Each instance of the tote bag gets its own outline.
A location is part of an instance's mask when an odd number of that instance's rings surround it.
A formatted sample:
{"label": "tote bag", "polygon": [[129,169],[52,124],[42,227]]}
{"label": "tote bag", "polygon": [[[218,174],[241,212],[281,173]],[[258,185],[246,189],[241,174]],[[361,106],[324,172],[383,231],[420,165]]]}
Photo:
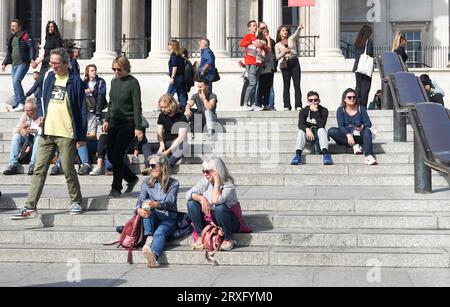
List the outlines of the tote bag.
{"label": "tote bag", "polygon": [[367,54],[367,51],[368,43],[367,41],[364,54],[361,55],[356,72],[356,73],[360,73],[369,77],[372,77],[373,72],[374,68],[374,59]]}

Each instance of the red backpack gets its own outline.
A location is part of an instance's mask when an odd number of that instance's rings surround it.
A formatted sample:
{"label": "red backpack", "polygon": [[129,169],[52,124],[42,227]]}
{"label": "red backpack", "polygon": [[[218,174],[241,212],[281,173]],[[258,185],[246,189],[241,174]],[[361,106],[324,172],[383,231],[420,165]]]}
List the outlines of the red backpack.
{"label": "red backpack", "polygon": [[128,257],[127,261],[129,264],[133,264],[132,253],[133,250],[141,248],[145,243],[144,239],[144,235],[143,222],[141,216],[135,215],[127,222],[122,231],[120,237],[119,241],[107,245],[113,245],[118,244],[117,248],[122,247],[128,250]]}
{"label": "red backpack", "polygon": [[216,225],[212,220],[212,216],[205,216],[205,218],[209,223],[203,230],[200,237],[202,242],[203,248],[205,252],[205,258],[214,265],[219,265],[215,257],[216,254],[219,250],[223,242],[224,238],[224,233],[223,229]]}

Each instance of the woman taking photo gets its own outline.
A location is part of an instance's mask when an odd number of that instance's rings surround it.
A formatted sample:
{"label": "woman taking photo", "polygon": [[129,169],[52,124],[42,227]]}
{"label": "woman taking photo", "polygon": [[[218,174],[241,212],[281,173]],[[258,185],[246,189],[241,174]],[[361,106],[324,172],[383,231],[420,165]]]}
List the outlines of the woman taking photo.
{"label": "woman taking photo", "polygon": [[185,59],[182,54],[179,42],[173,39],[169,44],[169,49],[171,52],[171,56],[169,62],[169,76],[171,77],[169,87],[167,93],[173,96],[176,92],[180,108],[184,110],[187,104],[188,97],[187,96],[185,80]]}
{"label": "woman taking photo", "polygon": [[111,190],[109,196],[114,197],[120,197],[122,189],[122,181],[124,180],[128,183],[128,187],[125,193],[131,193],[138,182],[138,178],[124,162],[124,158],[126,154],[128,146],[135,136],[139,140],[143,140],[142,123],[142,114],[141,91],[139,83],[137,79],[130,75],[131,67],[129,60],[125,56],[120,56],[113,60],[112,69],[115,73],[115,78],[111,81],[110,101],[106,118],[103,127],[103,131],[108,134],[108,139],[107,148],[108,158],[113,165],[113,181]]}
{"label": "woman taking photo", "polygon": [[179,183],[177,180],[170,178],[170,167],[169,162],[166,156],[160,154],[151,157],[149,161],[151,170],[149,178],[143,182],[139,199],[137,200],[136,213],[143,218],[144,234],[146,238],[146,242],[143,248],[144,257],[147,259],[147,268],[153,268],[159,266],[157,261],[160,257],[164,250],[166,239],[170,237],[177,228],[177,197],[179,189]]}
{"label": "woman taking photo", "polygon": [[353,71],[355,73],[356,83],[356,91],[358,100],[361,106],[367,108],[370,90],[371,89],[372,77],[356,72],[357,71],[361,56],[366,52],[370,57],[374,57],[374,50],[373,41],[371,37],[373,32],[370,26],[364,25],[359,32],[354,44],[355,50],[355,61]]}
{"label": "woman taking photo", "polygon": [[277,62],[282,60],[282,64],[280,66],[282,72],[284,87],[283,102],[284,100],[284,110],[288,111],[292,110],[290,95],[291,79],[293,79],[295,91],[295,110],[299,111],[302,107],[301,78],[301,69],[299,59],[299,53],[297,49],[299,36],[301,31],[304,27],[300,25],[292,36],[289,36],[289,30],[287,26],[282,26],[278,29],[277,36],[277,43],[275,47],[275,54]]}

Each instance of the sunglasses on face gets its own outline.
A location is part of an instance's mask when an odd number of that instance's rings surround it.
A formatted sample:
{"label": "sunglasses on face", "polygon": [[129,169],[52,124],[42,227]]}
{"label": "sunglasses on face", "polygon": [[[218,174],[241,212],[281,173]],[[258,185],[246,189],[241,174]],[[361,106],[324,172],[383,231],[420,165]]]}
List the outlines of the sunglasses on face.
{"label": "sunglasses on face", "polygon": [[115,72],[119,72],[119,73],[123,71],[123,69],[121,68],[113,68],[111,69]]}
{"label": "sunglasses on face", "polygon": [[149,165],[150,169],[152,169],[153,170],[157,168],[159,166],[156,164],[151,164]]}
{"label": "sunglasses on face", "polygon": [[320,101],[320,99],[309,99],[307,100],[311,103],[316,103]]}
{"label": "sunglasses on face", "polygon": [[202,170],[203,174],[206,175],[210,175],[212,172],[212,170]]}
{"label": "sunglasses on face", "polygon": [[356,100],[356,96],[347,96],[346,98],[349,100]]}

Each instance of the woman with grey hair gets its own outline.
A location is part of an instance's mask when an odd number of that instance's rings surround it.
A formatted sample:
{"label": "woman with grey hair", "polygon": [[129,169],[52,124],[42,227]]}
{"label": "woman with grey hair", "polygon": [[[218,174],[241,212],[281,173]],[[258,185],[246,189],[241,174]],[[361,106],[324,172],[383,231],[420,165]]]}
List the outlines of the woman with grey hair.
{"label": "woman with grey hair", "polygon": [[[240,223],[238,219],[231,210],[238,202],[234,181],[224,163],[220,158],[212,157],[204,161],[203,166],[203,178],[191,190],[187,192],[186,198],[188,201],[188,214],[193,223],[196,232],[200,236],[203,230],[207,225],[205,219],[205,215],[211,215],[217,223],[224,231],[224,240],[220,250],[229,251],[233,249],[236,243],[233,239],[233,233],[240,231]],[[192,249],[203,249],[200,238],[192,245]]]}
{"label": "woman with grey hair", "polygon": [[146,242],[143,250],[144,256],[147,260],[147,267],[151,268],[159,266],[157,261],[161,255],[164,249],[166,239],[170,237],[177,228],[177,198],[179,187],[179,182],[170,177],[170,165],[167,157],[160,154],[150,157],[150,177],[143,182],[140,195],[136,207],[136,213],[143,218],[144,232],[144,236],[146,236]]}

